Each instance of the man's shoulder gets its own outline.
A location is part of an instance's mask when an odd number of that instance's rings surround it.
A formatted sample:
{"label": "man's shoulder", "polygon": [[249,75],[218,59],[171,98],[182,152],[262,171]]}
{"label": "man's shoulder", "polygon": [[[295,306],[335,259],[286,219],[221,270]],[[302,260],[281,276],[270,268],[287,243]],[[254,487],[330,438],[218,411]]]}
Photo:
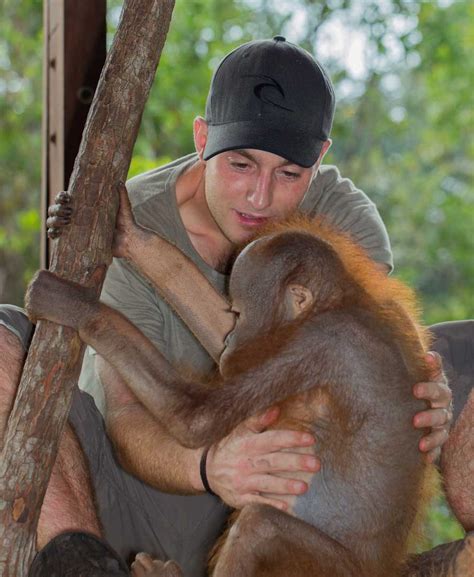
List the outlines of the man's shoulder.
{"label": "man's shoulder", "polygon": [[365,249],[374,260],[388,266],[389,270],[393,270],[393,263],[389,239],[385,226],[375,205],[370,198],[349,179],[343,177],[336,166],[330,165],[322,165],[310,186],[300,207],[301,212],[311,217],[324,217],[335,227],[348,234]]}
{"label": "man's shoulder", "polygon": [[300,207],[301,211],[311,216],[324,215],[331,219],[332,214],[338,220],[342,213],[356,209],[360,209],[376,211],[374,203],[369,198],[363,191],[357,188],[351,180],[342,176],[338,168],[333,165],[321,165],[307,192],[303,201]]}
{"label": "man's shoulder", "polygon": [[321,165],[309,188],[308,195],[309,199],[317,200],[326,199],[334,195],[355,194],[365,199],[370,202],[368,198],[361,190],[357,188],[351,180],[342,176],[338,168],[334,165]]}
{"label": "man's shoulder", "polygon": [[176,219],[176,181],[179,174],[190,164],[196,161],[196,154],[190,154],[136,176],[127,181],[127,188],[130,200],[136,219],[140,224],[157,232],[163,232],[163,226],[166,230]]}
{"label": "man's shoulder", "polygon": [[186,166],[195,160],[197,155],[192,153],[137,175],[127,181],[127,187],[133,207],[135,207],[155,196],[161,194],[165,191],[167,183]]}

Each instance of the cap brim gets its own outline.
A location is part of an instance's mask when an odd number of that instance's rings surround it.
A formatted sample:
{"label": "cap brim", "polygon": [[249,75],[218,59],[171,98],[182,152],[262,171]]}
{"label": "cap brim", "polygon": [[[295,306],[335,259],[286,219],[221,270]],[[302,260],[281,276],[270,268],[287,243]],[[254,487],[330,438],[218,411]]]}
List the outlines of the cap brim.
{"label": "cap brim", "polygon": [[319,158],[324,142],[314,137],[309,136],[304,128],[298,129],[293,126],[287,127],[269,127],[262,123],[254,121],[241,121],[239,122],[216,125],[208,125],[208,135],[203,157],[205,161],[218,154],[229,150],[244,149],[253,149],[266,151],[275,154],[303,167],[311,167]]}

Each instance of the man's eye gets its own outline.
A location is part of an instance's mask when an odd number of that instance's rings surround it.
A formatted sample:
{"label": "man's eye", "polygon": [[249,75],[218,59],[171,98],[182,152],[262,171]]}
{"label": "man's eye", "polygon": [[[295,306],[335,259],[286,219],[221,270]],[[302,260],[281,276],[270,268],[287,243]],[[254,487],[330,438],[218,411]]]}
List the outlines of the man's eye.
{"label": "man's eye", "polygon": [[300,177],[300,174],[295,172],[289,171],[283,171],[283,175],[288,178],[292,179],[296,179]]}
{"label": "man's eye", "polygon": [[245,170],[249,165],[248,163],[238,162],[231,162],[231,166],[239,170]]}

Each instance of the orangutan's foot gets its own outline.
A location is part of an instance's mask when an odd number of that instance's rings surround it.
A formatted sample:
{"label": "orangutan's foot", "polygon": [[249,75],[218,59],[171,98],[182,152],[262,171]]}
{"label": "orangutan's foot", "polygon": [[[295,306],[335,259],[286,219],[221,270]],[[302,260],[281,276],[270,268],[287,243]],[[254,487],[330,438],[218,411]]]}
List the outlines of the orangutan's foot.
{"label": "orangutan's foot", "polygon": [[418,555],[415,555],[411,558],[403,575],[405,577],[468,577],[472,575],[472,567],[474,567],[474,532],[471,531],[462,539],[449,543],[438,546],[431,550]]}
{"label": "orangutan's foot", "polygon": [[184,577],[182,570],[174,561],[170,561],[164,562],[159,560],[155,560],[149,555],[145,553],[136,554],[135,560],[131,566],[131,573],[132,577]]}

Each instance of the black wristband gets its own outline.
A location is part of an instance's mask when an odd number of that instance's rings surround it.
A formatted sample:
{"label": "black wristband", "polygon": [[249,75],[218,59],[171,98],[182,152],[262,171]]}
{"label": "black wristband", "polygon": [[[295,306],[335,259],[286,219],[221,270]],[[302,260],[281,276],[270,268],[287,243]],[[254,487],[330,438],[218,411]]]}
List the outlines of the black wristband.
{"label": "black wristband", "polygon": [[210,447],[208,447],[203,451],[200,462],[200,475],[202,483],[206,492],[211,495],[217,496],[211,488],[208,481],[206,468],[207,464],[207,457]]}

